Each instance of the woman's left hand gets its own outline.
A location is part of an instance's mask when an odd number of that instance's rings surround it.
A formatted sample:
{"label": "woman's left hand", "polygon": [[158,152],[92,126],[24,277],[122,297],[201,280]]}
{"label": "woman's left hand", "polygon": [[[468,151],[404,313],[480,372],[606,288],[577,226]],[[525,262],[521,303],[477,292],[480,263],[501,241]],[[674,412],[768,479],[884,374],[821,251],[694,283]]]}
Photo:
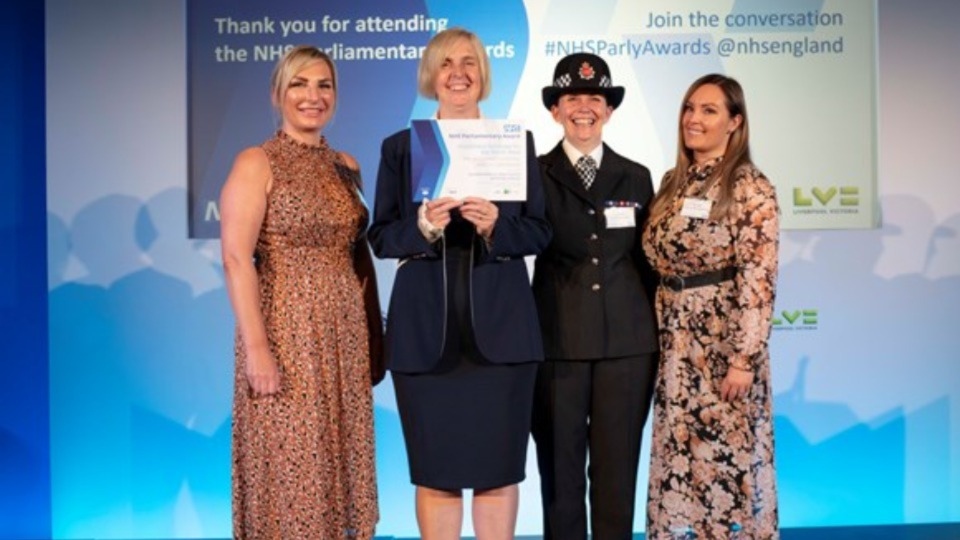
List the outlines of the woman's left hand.
{"label": "woman's left hand", "polygon": [[499,209],[495,204],[485,199],[477,197],[468,197],[463,200],[463,204],[460,208],[460,212],[464,219],[471,223],[475,226],[477,233],[481,235],[485,240],[490,240],[499,214]]}
{"label": "woman's left hand", "polygon": [[731,366],[721,384],[721,398],[727,401],[732,401],[746,398],[749,393],[754,377],[754,372],[740,369]]}

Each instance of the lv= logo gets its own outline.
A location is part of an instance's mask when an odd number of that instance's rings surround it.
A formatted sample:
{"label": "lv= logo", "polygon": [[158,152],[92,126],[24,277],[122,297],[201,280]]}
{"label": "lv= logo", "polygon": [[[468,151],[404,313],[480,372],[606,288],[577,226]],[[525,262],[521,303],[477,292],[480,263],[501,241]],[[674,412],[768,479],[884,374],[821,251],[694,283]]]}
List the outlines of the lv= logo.
{"label": "lv= logo", "polygon": [[780,317],[774,316],[772,323],[776,326],[793,326],[798,323],[804,326],[813,326],[818,324],[818,310],[814,309],[806,309],[802,310],[784,310],[780,312]]}
{"label": "lv= logo", "polygon": [[793,201],[795,206],[800,207],[808,207],[813,206],[814,199],[822,206],[827,206],[839,193],[840,197],[839,202],[840,206],[855,206],[859,205],[859,188],[855,186],[834,186],[824,189],[817,187],[813,187],[808,195],[802,188],[793,188]]}

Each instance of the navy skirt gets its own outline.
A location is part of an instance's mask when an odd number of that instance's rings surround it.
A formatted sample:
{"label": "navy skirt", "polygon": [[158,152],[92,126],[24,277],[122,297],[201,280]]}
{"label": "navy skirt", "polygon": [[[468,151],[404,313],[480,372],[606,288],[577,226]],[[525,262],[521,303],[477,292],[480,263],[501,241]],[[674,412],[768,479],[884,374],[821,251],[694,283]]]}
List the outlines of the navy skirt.
{"label": "navy skirt", "polygon": [[422,374],[392,374],[408,456],[411,480],[416,485],[442,490],[487,489],[518,483],[525,478],[525,466],[531,419],[532,398],[537,365],[533,363],[508,365],[495,365],[461,357],[451,370]]}
{"label": "navy skirt", "polygon": [[471,231],[462,229],[454,221],[446,230],[447,249],[448,293],[451,308],[448,312],[445,349],[439,363],[430,372],[413,374],[393,372],[392,376],[408,457],[411,479],[414,484],[439,490],[490,489],[518,483],[524,479],[527,450],[531,424],[533,396],[538,362],[515,364],[495,364],[482,357],[477,348],[470,323],[469,286]]}

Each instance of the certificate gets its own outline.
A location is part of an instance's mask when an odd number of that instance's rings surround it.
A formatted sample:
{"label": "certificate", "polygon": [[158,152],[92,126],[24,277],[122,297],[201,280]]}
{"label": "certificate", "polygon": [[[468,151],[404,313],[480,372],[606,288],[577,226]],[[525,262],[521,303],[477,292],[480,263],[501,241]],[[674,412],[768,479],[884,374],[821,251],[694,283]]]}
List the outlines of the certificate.
{"label": "certificate", "polygon": [[413,120],[411,127],[411,190],[414,202],[446,196],[461,199],[471,195],[493,201],[522,201],[526,199],[526,180],[527,164],[526,133],[521,123],[511,120],[470,119],[466,120]]}

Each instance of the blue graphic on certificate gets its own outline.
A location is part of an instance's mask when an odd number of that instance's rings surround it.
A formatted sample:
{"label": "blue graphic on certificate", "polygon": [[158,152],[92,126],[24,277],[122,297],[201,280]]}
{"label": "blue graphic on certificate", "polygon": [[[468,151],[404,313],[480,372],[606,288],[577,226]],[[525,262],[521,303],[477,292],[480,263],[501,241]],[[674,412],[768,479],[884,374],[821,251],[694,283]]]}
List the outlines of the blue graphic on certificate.
{"label": "blue graphic on certificate", "polygon": [[493,201],[522,201],[526,199],[526,132],[521,123],[513,120],[470,119],[466,120],[415,120],[411,122],[411,191],[415,202],[447,196],[459,199],[473,195]]}

